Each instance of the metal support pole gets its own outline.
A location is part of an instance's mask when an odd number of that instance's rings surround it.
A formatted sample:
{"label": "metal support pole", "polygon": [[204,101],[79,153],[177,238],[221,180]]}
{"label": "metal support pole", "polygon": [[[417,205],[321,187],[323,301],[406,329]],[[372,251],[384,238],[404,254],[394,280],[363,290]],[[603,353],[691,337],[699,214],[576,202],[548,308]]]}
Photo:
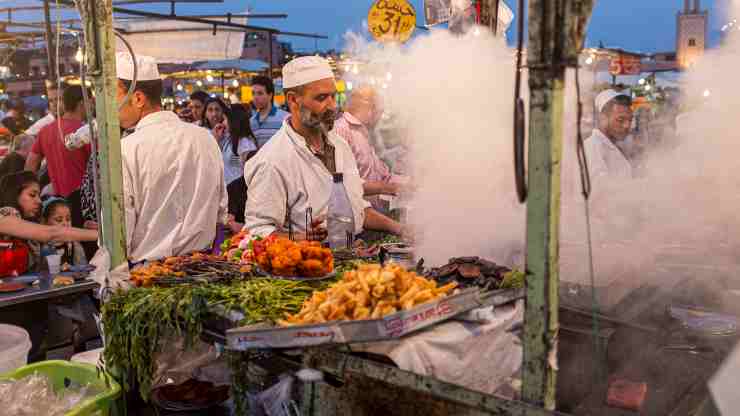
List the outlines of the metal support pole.
{"label": "metal support pole", "polygon": [[[49,0],[44,0],[43,4],[45,24],[45,31],[47,55],[47,72],[50,79],[55,80],[58,78],[56,58],[54,37],[51,26],[51,21]],[[9,12],[9,22],[10,20],[10,9]]]}
{"label": "metal support pole", "polygon": [[115,267],[127,261],[126,250],[126,239],[122,176],[121,151],[117,96],[117,79],[115,73],[115,59],[116,41],[113,31],[112,8],[112,0],[85,0],[79,4],[85,8],[81,12],[87,35],[85,39],[88,56],[88,74],[92,77],[96,96],[96,119],[98,123],[98,155],[100,179],[101,209],[100,228],[102,240],[111,257],[111,267]]}
{"label": "metal support pole", "polygon": [[523,377],[522,397],[524,401],[551,410],[555,410],[558,343],[559,249],[560,191],[565,68],[576,64],[579,51],[582,47],[583,35],[593,0],[529,0],[529,29],[528,58],[530,97],[529,109],[530,113],[528,156],[528,189],[526,242],[527,246],[527,293],[525,315]]}
{"label": "metal support pole", "polygon": [[271,32],[267,32],[268,37],[269,61],[269,78],[272,79],[273,77],[274,60],[273,55],[274,55],[273,48],[273,36]]}

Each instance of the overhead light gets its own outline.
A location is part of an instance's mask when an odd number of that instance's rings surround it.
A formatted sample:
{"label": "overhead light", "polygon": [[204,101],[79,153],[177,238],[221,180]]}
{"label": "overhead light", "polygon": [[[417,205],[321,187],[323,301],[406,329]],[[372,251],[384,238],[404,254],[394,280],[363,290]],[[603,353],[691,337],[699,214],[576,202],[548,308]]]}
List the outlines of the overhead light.
{"label": "overhead light", "polygon": [[203,84],[201,80],[197,80],[196,83],[196,84],[198,87],[202,87],[203,85]]}
{"label": "overhead light", "polygon": [[239,87],[239,85],[240,85],[238,80],[234,79],[232,82],[232,85],[235,87]]}
{"label": "overhead light", "polygon": [[75,55],[75,59],[76,61],[81,63],[83,60],[84,56],[81,48],[78,48]]}
{"label": "overhead light", "polygon": [[209,74],[209,75],[206,76],[206,80],[209,82],[213,82],[214,80],[213,76]]}
{"label": "overhead light", "polygon": [[644,87],[646,91],[650,91],[652,88],[652,86],[648,84],[649,85],[645,85],[645,87]]}
{"label": "overhead light", "polygon": [[176,88],[178,91],[182,91],[183,89],[183,85],[181,84],[177,84]]}
{"label": "overhead light", "polygon": [[640,78],[642,79],[639,79],[638,84],[640,85],[644,85],[646,81],[644,78]]}
{"label": "overhead light", "polygon": [[591,65],[592,64],[594,60],[592,56],[590,56],[586,59],[585,63],[588,65]]}
{"label": "overhead light", "polygon": [[704,90],[703,95],[706,98],[708,98],[711,94],[709,90],[707,89],[708,90]]}

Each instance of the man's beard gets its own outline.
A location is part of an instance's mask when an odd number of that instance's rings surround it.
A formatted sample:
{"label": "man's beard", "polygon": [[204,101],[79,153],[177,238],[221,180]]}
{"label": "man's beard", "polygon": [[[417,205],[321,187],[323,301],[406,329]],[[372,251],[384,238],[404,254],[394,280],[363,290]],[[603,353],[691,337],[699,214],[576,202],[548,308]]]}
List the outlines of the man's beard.
{"label": "man's beard", "polygon": [[320,132],[326,135],[333,129],[335,118],[335,111],[331,110],[327,110],[321,115],[315,113],[303,106],[300,106],[300,114],[301,124],[306,128],[315,132]]}

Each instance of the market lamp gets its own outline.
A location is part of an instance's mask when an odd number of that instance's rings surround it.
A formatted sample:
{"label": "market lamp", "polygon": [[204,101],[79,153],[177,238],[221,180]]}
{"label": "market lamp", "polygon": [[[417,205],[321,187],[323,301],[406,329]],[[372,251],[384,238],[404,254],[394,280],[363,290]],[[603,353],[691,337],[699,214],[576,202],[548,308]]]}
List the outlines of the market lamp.
{"label": "market lamp", "polygon": [[183,89],[183,85],[181,84],[177,84],[176,88],[178,91],[182,91]]}
{"label": "market lamp", "polygon": [[235,87],[239,87],[239,81],[235,79],[235,80],[232,81],[232,86]]}
{"label": "market lamp", "polygon": [[198,87],[202,87],[203,85],[203,84],[201,80],[197,80],[196,84]]}

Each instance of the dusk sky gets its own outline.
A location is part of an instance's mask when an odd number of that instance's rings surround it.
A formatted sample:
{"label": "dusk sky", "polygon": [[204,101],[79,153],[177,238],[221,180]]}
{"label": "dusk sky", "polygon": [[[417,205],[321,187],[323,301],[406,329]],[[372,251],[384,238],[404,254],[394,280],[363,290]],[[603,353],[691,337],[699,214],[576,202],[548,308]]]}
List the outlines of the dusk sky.
{"label": "dusk sky", "polygon": [[[344,34],[349,30],[367,35],[367,31],[362,26],[373,0],[226,0],[221,4],[206,3],[198,4],[178,4],[177,13],[187,14],[240,13],[248,8],[255,13],[288,13],[288,19],[253,19],[250,24],[273,27],[288,31],[323,34],[329,36],[329,40],[316,41],[294,37],[285,37],[281,40],[290,41],[297,50],[313,51],[316,46],[320,49],[342,49],[344,42]],[[668,51],[675,49],[675,14],[683,5],[683,0],[598,0],[588,30],[587,46],[597,46],[601,40],[605,45],[645,52]],[[731,0],[701,0],[701,7],[710,10],[710,45],[717,42],[719,29],[727,21],[723,10]],[[423,0],[410,0],[417,12],[419,25],[424,25]],[[135,7],[150,11],[169,12],[169,5],[148,4]],[[31,0],[0,0],[1,6],[39,4]],[[514,8],[516,0],[503,0]],[[40,13],[36,16],[26,16],[35,20],[43,19]],[[509,40],[515,40],[515,34],[510,29]],[[63,16],[71,17],[67,11]]]}

